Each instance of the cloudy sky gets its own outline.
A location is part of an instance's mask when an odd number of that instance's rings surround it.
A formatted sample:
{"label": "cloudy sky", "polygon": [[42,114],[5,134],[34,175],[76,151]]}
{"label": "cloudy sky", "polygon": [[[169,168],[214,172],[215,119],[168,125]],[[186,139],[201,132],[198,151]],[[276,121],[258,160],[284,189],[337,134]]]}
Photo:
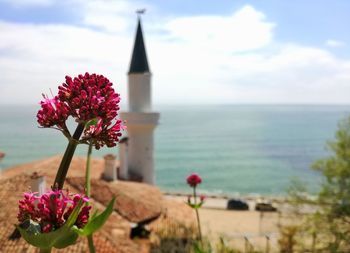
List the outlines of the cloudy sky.
{"label": "cloudy sky", "polygon": [[153,78],[153,100],[158,104],[205,104],[253,104],[257,103],[302,104],[350,104],[350,36],[348,24],[350,24],[350,1],[344,0],[263,0],[248,1],[234,0],[160,0],[146,1],[106,0],[0,0],[0,104],[36,104],[44,93],[56,92],[65,75],[73,76],[87,71],[104,74],[111,80],[126,102],[126,74],[129,66],[136,26],[135,9],[148,8],[142,19],[148,56]]}

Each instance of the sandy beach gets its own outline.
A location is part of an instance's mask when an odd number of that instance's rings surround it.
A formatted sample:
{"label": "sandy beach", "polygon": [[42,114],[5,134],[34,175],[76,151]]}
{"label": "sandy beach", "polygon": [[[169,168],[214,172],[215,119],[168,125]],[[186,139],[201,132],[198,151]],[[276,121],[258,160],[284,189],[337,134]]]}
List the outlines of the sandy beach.
{"label": "sandy beach", "polygon": [[[256,249],[264,250],[269,246],[271,249],[276,248],[278,239],[278,225],[286,219],[280,212],[259,212],[254,210],[255,200],[251,198],[248,202],[250,210],[248,211],[244,211],[226,210],[227,200],[226,198],[214,197],[216,198],[207,198],[205,203],[199,212],[204,236],[208,237],[213,241],[217,241],[221,238],[223,238],[227,244],[243,249],[249,245],[248,247],[253,247]],[[166,197],[180,202],[186,201],[186,196],[179,196],[167,194]]]}

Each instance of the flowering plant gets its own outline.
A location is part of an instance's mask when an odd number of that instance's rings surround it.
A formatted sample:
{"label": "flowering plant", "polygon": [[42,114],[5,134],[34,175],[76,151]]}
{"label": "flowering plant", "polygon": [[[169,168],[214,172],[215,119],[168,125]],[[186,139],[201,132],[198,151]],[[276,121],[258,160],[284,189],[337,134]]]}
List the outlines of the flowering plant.
{"label": "flowering plant", "polygon": [[[18,219],[20,224],[17,228],[25,240],[29,243],[40,248],[41,252],[50,252],[52,247],[59,248],[64,248],[74,243],[79,235],[87,236],[90,252],[95,252],[92,237],[94,232],[101,228],[113,210],[114,197],[102,213],[90,217],[89,213],[91,208],[88,203],[90,194],[90,163],[92,147],[99,149],[104,146],[113,147],[118,143],[121,132],[124,128],[122,121],[116,118],[118,114],[120,97],[114,90],[110,81],[105,76],[86,73],[74,78],[66,76],[64,83],[58,87],[58,94],[52,98],[43,94],[44,100],[40,102],[41,107],[37,115],[38,124],[44,128],[52,128],[61,131],[68,140],[68,144],[58,169],[52,189],[41,196],[37,196],[33,193],[24,193],[24,199],[19,201],[19,210]],[[89,144],[86,172],[86,196],[76,195],[72,198],[62,190],[73,155],[78,144]],[[72,135],[66,124],[69,117],[74,118],[78,126]]]}
{"label": "flowering plant", "polygon": [[187,180],[187,182],[191,187],[195,187],[202,182],[202,181],[201,177],[197,174],[196,173],[192,173],[192,174],[188,176],[186,180]]}
{"label": "flowering plant", "polygon": [[40,248],[40,252],[51,252],[52,247],[59,248],[64,248],[72,244],[74,244],[78,236],[78,234],[74,232],[73,227],[84,227],[88,220],[89,214],[90,206],[86,206],[81,209],[83,203],[87,201],[87,199],[79,195],[75,195],[73,199],[66,195],[61,191],[57,190],[58,191],[50,191],[44,194],[40,197],[36,197],[34,193],[24,193],[24,199],[19,201],[19,209],[18,220],[22,223],[17,228],[25,240],[30,244],[36,247]]}
{"label": "flowering plant", "polygon": [[[24,222],[29,219],[38,224],[42,233],[48,233],[56,230],[65,224],[74,209],[82,199],[83,204],[88,202],[88,198],[77,194],[71,198],[67,191],[66,195],[62,190],[55,190],[53,191],[49,191],[39,197],[34,193],[24,193],[24,199],[19,201],[19,211],[18,218],[19,222]],[[92,206],[85,205],[80,211],[74,224],[79,228],[83,228],[88,221],[89,217],[89,212]]]}
{"label": "flowering plant", "polygon": [[[205,196],[203,195],[198,196],[196,190],[197,185],[199,185],[202,181],[201,177],[197,174],[196,173],[192,173],[192,174],[188,176],[186,180],[188,184],[192,189],[193,187],[193,191],[192,195],[188,195],[187,204],[190,207],[195,210],[196,214],[199,237],[199,240],[202,241],[202,235],[200,221],[198,210],[204,203],[205,199]],[[198,199],[199,197],[199,201],[198,203]],[[193,198],[193,203],[192,201]]]}
{"label": "flowering plant", "polygon": [[[120,98],[119,94],[115,92],[110,81],[102,75],[85,73],[85,75],[78,75],[78,77],[73,78],[66,76],[64,83],[58,87],[59,93],[51,99],[44,95],[44,100],[40,102],[41,108],[38,112],[37,119],[40,126],[46,128],[53,128],[59,130],[68,138],[69,142],[56,176],[54,186],[62,189],[70,163],[77,145],[81,143],[92,144],[97,150],[105,145],[108,147],[113,147],[118,143],[121,132],[124,128],[121,120],[115,119],[118,114]],[[72,117],[78,123],[75,133],[71,134],[66,124],[68,117]]]}

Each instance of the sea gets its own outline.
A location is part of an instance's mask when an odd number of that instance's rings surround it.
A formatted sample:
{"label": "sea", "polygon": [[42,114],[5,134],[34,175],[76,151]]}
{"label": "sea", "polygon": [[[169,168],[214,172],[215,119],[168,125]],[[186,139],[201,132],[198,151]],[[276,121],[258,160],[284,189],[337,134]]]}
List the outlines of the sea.
{"label": "sea", "polygon": [[[154,107],[154,111],[160,112],[160,123],[155,132],[155,149],[156,181],[158,186],[164,191],[185,193],[190,191],[185,180],[187,175],[193,172],[200,174],[203,180],[198,189],[206,194],[236,196],[244,195],[261,196],[284,196],[292,181],[296,179],[301,181],[309,188],[310,192],[316,192],[321,184],[322,179],[318,172],[312,170],[311,166],[315,161],[333,155],[327,147],[327,142],[334,140],[338,122],[350,115],[350,105],[159,105]],[[36,115],[39,106],[8,106],[0,105],[0,151],[5,152],[6,156],[0,163],[1,169],[6,169],[19,164],[63,153],[68,142],[58,130],[37,128]],[[118,148],[106,148],[93,152],[93,156],[100,157],[108,153],[118,154]],[[87,151],[87,145],[80,145],[75,154],[85,156]]]}

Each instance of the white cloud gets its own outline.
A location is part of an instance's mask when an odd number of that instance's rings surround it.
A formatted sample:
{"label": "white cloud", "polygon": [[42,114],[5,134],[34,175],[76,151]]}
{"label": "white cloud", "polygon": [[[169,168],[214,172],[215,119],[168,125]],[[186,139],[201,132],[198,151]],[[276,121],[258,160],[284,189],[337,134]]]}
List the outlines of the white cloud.
{"label": "white cloud", "polygon": [[[157,103],[348,103],[350,91],[350,60],[339,59],[326,50],[299,45],[295,43],[279,43],[273,37],[275,24],[267,20],[266,16],[251,6],[245,6],[228,16],[210,16],[178,17],[172,18],[160,16],[155,19],[150,15],[144,18],[145,39],[153,78],[153,100]],[[49,92],[50,87],[54,92],[66,74],[74,75],[87,71],[105,74],[113,83],[126,101],[126,75],[129,65],[135,28],[135,14],[129,15],[131,6],[128,2],[121,2],[118,6],[110,5],[110,1],[105,1],[105,5],[97,6],[95,0],[84,1],[76,0],[74,4],[82,4],[83,27],[68,25],[49,25],[17,24],[6,22],[0,22],[1,37],[0,46],[0,103],[36,103],[41,97],[41,92]],[[101,28],[96,30],[89,26]]]}
{"label": "white cloud", "polygon": [[345,45],[345,42],[337,40],[329,39],[325,42],[326,46],[333,47],[341,47]]}
{"label": "white cloud", "polygon": [[82,7],[84,11],[83,23],[87,25],[93,26],[105,30],[115,32],[122,32],[126,30],[130,21],[130,17],[127,16],[126,13],[131,12],[135,8],[131,2],[123,1],[97,0],[91,0],[87,1],[82,1]]}
{"label": "white cloud", "polygon": [[[0,42],[0,74],[3,76],[0,84],[2,103],[25,102],[23,103],[34,102],[40,98],[42,92],[48,92],[50,88],[55,92],[58,85],[63,81],[66,74],[71,75],[76,75],[85,71],[92,72],[103,73],[115,83],[125,82],[125,73],[127,69],[131,47],[132,39],[112,35],[83,28],[61,25],[31,25],[15,24],[4,22],[0,22],[0,29],[2,32],[2,39]],[[118,87],[125,97],[125,85]]]}
{"label": "white cloud", "polygon": [[20,7],[37,6],[48,6],[52,5],[55,1],[56,0],[0,0],[0,2],[3,2],[11,5],[15,7]]}
{"label": "white cloud", "polygon": [[165,28],[170,34],[171,38],[176,39],[178,43],[183,43],[191,46],[191,50],[197,49],[204,50],[224,51],[228,53],[258,49],[267,45],[271,42],[273,33],[272,34],[274,24],[265,20],[264,14],[256,10],[251,6],[247,5],[242,8],[230,16],[204,16],[192,17],[176,18],[165,24]]}
{"label": "white cloud", "polygon": [[151,11],[155,9],[148,4],[138,1],[116,0],[63,0],[66,1],[66,5],[75,6],[80,9],[83,17],[81,23],[87,26],[97,28],[103,31],[108,32],[121,34],[127,32],[130,28],[134,29],[133,24],[134,26],[136,14],[136,10],[141,7]]}
{"label": "white cloud", "polygon": [[261,55],[252,55],[246,63],[242,64],[244,56],[235,60],[232,69],[226,72],[236,73],[232,75],[226,74],[226,80],[227,86],[235,85],[233,98],[236,102],[240,102],[244,103],[246,101],[262,103],[295,103],[312,104],[333,103],[337,104],[348,103],[349,99],[350,85],[350,75],[345,74],[350,72],[350,61],[347,61],[338,59],[326,51],[319,49],[294,45],[284,45],[281,49],[270,55],[262,57]]}
{"label": "white cloud", "polygon": [[[333,103],[337,104],[348,103],[350,91],[350,61],[338,59],[325,50],[297,45],[281,45],[281,47],[269,53],[254,52],[245,54],[221,55],[214,53],[214,58],[207,52],[205,56],[197,61],[186,58],[186,54],[182,55],[178,49],[166,55],[175,60],[167,64],[157,64],[156,80],[155,97],[166,103],[169,98],[171,102],[184,101],[188,103],[292,103],[312,104]],[[168,92],[171,85],[171,96],[163,96]],[[157,62],[162,58],[159,54]]]}

